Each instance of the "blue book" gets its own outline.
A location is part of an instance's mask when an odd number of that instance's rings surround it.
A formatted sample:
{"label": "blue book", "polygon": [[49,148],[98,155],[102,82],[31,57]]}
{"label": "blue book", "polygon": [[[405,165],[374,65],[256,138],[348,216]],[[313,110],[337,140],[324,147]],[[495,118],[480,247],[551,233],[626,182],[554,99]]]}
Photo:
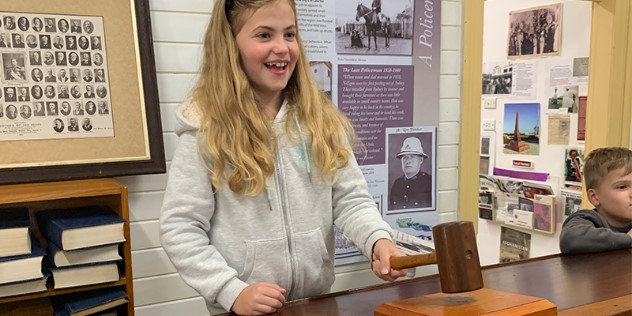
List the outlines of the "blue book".
{"label": "blue book", "polygon": [[120,288],[105,288],[96,290],[75,293],[58,296],[52,298],[55,316],[61,316],[70,315],[74,316],[91,315],[104,311],[109,310],[127,303],[128,301],[126,292]]}
{"label": "blue book", "polygon": [[4,257],[27,254],[31,252],[31,244],[29,232],[30,222],[29,212],[28,208],[22,207],[14,207],[10,208],[0,208],[0,257]]}
{"label": "blue book", "polygon": [[56,245],[60,250],[71,250],[122,242],[125,241],[124,230],[124,226],[125,220],[106,206],[90,206],[67,209],[44,210],[37,213],[37,219],[40,231],[48,240]]}
{"label": "blue book", "polygon": [[0,208],[0,229],[20,227],[29,227],[30,223],[29,210],[25,207],[14,207],[10,208]]}
{"label": "blue book", "polygon": [[29,254],[4,257],[0,258],[0,284],[6,284],[15,282],[19,282],[41,278],[43,277],[42,268],[42,260],[46,254],[38,239],[34,237],[31,237],[31,250]]}

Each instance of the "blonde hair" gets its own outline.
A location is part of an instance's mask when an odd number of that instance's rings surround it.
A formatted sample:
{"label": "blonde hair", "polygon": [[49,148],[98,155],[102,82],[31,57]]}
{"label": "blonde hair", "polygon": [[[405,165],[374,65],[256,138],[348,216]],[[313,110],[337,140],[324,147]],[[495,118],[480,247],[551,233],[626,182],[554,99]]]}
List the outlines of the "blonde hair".
{"label": "blonde hair", "polygon": [[605,148],[599,148],[591,151],[587,157],[583,168],[586,185],[586,189],[596,189],[601,181],[606,177],[609,172],[622,168],[624,169],[624,174],[627,175],[632,173],[632,150],[621,147],[609,147]]}
{"label": "blonde hair", "polygon": [[[298,27],[294,0],[217,0],[213,9],[210,23],[205,34],[204,53],[199,78],[192,92],[192,98],[201,115],[200,131],[198,135],[199,154],[209,170],[209,178],[216,189],[221,189],[221,182],[225,180],[232,191],[248,195],[256,195],[265,188],[267,179],[273,174],[275,166],[274,145],[274,135],[272,127],[256,100],[251,84],[241,66],[235,37],[250,14],[259,8],[277,1],[287,1],[294,11],[295,23]],[[311,155],[323,181],[329,185],[336,181],[337,170],[346,166],[353,156],[348,147],[359,144],[352,126],[347,119],[318,88],[310,72],[310,67],[299,33],[295,36],[300,50],[297,65],[282,94],[290,106],[287,113],[288,117],[294,117],[306,127],[312,140]],[[295,119],[287,119],[284,128],[287,134],[296,128]]]}

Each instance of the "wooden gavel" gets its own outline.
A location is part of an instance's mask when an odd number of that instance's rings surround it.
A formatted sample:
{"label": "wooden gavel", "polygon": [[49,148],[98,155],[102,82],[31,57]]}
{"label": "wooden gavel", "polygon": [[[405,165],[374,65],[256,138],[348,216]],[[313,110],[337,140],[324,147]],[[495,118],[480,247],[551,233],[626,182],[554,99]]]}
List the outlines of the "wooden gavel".
{"label": "wooden gavel", "polygon": [[391,268],[398,270],[431,264],[437,264],[442,292],[447,293],[457,293],[477,290],[483,288],[483,282],[473,223],[468,221],[458,221],[445,223],[434,226],[432,230],[435,247],[435,252],[433,253],[396,257],[391,257],[390,262]]}

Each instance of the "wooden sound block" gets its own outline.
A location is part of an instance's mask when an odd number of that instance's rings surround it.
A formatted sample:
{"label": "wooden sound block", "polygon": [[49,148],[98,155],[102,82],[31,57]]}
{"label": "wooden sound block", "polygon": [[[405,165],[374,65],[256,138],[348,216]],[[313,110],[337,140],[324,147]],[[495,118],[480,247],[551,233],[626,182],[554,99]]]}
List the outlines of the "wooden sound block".
{"label": "wooden sound block", "polygon": [[421,315],[428,316],[442,315],[446,316],[477,315],[529,315],[540,316],[557,315],[557,307],[545,299],[484,288],[474,291],[453,294],[437,293],[383,304],[377,307],[373,315],[388,316],[417,316]]}

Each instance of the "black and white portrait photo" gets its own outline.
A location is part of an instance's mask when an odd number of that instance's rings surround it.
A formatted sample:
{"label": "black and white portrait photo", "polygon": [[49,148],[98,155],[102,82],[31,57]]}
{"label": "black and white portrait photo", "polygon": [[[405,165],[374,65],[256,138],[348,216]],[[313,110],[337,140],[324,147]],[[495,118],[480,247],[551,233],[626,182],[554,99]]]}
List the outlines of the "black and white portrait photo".
{"label": "black and white portrait photo", "polygon": [[29,20],[25,17],[23,16],[18,18],[18,27],[21,31],[25,32],[29,30],[30,24]]}
{"label": "black and white portrait photo", "polygon": [[387,147],[388,181],[388,202],[387,213],[427,210],[432,210],[435,206],[435,182],[434,178],[435,160],[435,129],[431,127],[413,127],[409,128],[387,128]]}
{"label": "black and white portrait photo", "polygon": [[30,51],[29,54],[30,64],[33,66],[37,66],[42,65],[42,61],[41,52],[39,51]]}
{"label": "black and white portrait photo", "polygon": [[4,28],[7,30],[13,30],[16,28],[15,21],[15,17],[13,16],[4,16],[3,19],[4,24]]}
{"label": "black and white portrait photo", "polygon": [[25,61],[26,57],[25,53],[2,53],[2,62],[4,75],[3,79],[10,82],[25,82],[27,73],[26,74]]}
{"label": "black and white portrait photo", "polygon": [[43,23],[41,18],[37,17],[36,17],[34,18],[33,19],[33,25],[32,27],[33,31],[37,32],[41,32],[43,29]]}
{"label": "black and white portrait photo", "polygon": [[31,34],[28,34],[26,38],[26,45],[30,48],[37,48],[38,44],[37,42],[37,38],[35,35]]}

